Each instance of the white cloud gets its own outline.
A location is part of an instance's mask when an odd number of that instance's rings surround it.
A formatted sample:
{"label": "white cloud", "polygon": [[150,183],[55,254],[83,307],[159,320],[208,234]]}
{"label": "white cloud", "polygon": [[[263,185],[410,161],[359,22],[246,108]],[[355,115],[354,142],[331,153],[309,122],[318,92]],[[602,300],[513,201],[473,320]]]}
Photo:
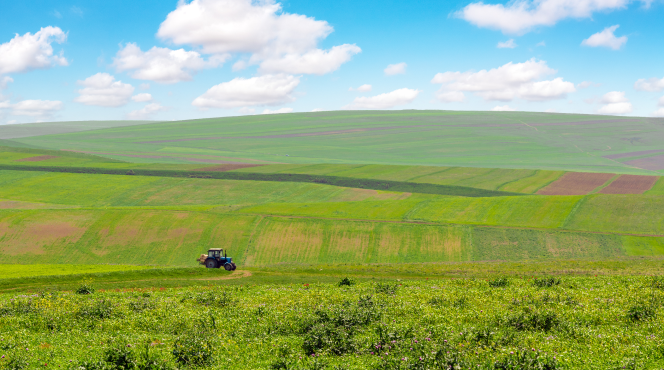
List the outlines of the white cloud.
{"label": "white cloud", "polygon": [[293,112],[293,108],[281,108],[279,109],[272,110],[268,109],[265,109],[262,114],[276,114],[291,113]]}
{"label": "white cloud", "polygon": [[503,105],[505,106],[495,106],[495,107],[490,110],[492,111],[516,111],[516,109],[512,108],[507,105]]}
{"label": "white cloud", "polygon": [[259,71],[262,73],[271,73],[310,74],[323,75],[339,69],[342,64],[348,62],[352,56],[362,51],[355,45],[346,44],[338,46],[334,46],[329,50],[314,49],[302,54],[297,54],[291,53],[275,58],[269,58],[260,63]]}
{"label": "white cloud", "polygon": [[312,112],[322,112],[327,110],[320,108],[319,108],[315,108],[310,111]]}
{"label": "white cloud", "polygon": [[602,31],[594,34],[589,37],[589,38],[582,41],[582,45],[593,47],[605,47],[609,48],[613,50],[619,50],[628,40],[627,36],[616,37],[614,33],[619,26],[620,25],[614,25],[606,28]]}
{"label": "white cloud", "polygon": [[625,96],[625,92],[613,91],[607,93],[602,97],[601,101],[604,105],[597,112],[601,114],[618,115],[631,113],[633,111],[633,107],[629,100]]}
{"label": "white cloud", "polygon": [[148,83],[143,83],[139,85],[139,88],[143,90],[148,90],[150,88],[150,84]]}
{"label": "white cloud", "polygon": [[243,69],[250,64],[259,64],[261,73],[322,74],[329,73],[337,69],[354,55],[362,51],[356,45],[344,44],[323,51],[316,46],[334,30],[327,22],[303,15],[286,13],[282,11],[281,5],[273,0],[194,0],[190,2],[180,1],[176,9],[170,13],[161,25],[157,33],[158,37],[178,45],[189,45],[200,48],[206,54],[251,53],[249,60],[236,63],[233,70]]}
{"label": "white cloud", "polygon": [[[499,30],[507,34],[523,34],[538,26],[552,26],[563,19],[570,18],[580,19],[589,18],[596,12],[624,9],[632,0],[511,0],[506,5],[500,4],[486,4],[482,1],[470,4],[457,13],[457,17],[461,18],[478,27]],[[648,5],[653,0],[643,0],[644,5]]]}
{"label": "white cloud", "polygon": [[664,108],[664,96],[662,96],[658,101],[658,106],[663,106]]}
{"label": "white cloud", "polygon": [[664,108],[660,108],[654,112],[653,113],[652,115],[658,117],[664,117]]}
{"label": "white cloud", "polygon": [[514,39],[510,39],[504,42],[500,42],[497,44],[497,48],[508,48],[512,49],[517,47],[517,45],[514,41]]}
{"label": "white cloud", "polygon": [[73,100],[86,105],[102,106],[105,107],[118,107],[127,104],[134,91],[134,87],[129,84],[122,83],[121,81],[115,81],[114,77],[106,73],[98,73],[82,81],[77,81],[78,84],[85,87],[77,92],[81,95]]}
{"label": "white cloud", "polygon": [[146,105],[146,106],[139,110],[135,110],[127,114],[127,118],[130,119],[139,120],[146,119],[150,117],[155,113],[165,110],[166,108],[157,103],[151,103]]}
{"label": "white cloud", "polygon": [[238,111],[239,113],[245,115],[250,115],[255,114],[256,109],[245,107],[238,109]]}
{"label": "white cloud", "polygon": [[584,81],[580,83],[575,86],[579,89],[585,89],[591,87],[597,87],[601,86],[601,84],[592,82],[593,81]]}
{"label": "white cloud", "polygon": [[436,98],[440,101],[445,103],[450,102],[463,102],[465,99],[465,95],[463,92],[455,91],[447,91],[447,92],[439,90],[436,94]]}
{"label": "white cloud", "polygon": [[648,91],[652,92],[664,90],[664,78],[660,79],[654,78],[650,78],[648,79],[640,79],[636,81],[634,85],[634,89],[641,91]]}
{"label": "white cloud", "polygon": [[546,46],[546,45],[545,41],[542,41],[538,43],[537,42],[536,47],[542,47]]}
{"label": "white cloud", "polygon": [[510,101],[517,97],[532,101],[544,101],[565,98],[567,94],[576,91],[573,83],[565,81],[561,78],[539,81],[545,75],[556,74],[555,70],[549,68],[545,61],[538,61],[534,58],[523,63],[508,63],[498,68],[476,72],[448,72],[436,74],[431,82],[443,85],[436,96],[455,96],[449,92],[472,92],[487,100]]}
{"label": "white cloud", "polygon": [[390,75],[405,74],[407,65],[406,63],[402,62],[403,63],[392,64],[388,65],[384,70],[384,73],[389,76]]}
{"label": "white cloud", "polygon": [[186,51],[183,49],[174,50],[156,47],[144,52],[135,43],[129,43],[118,51],[113,64],[118,71],[131,71],[130,76],[135,79],[155,81],[161,83],[168,84],[191,80],[192,78],[191,74],[202,69],[216,67],[223,63],[229,56],[213,56],[206,62],[197,51]]}
{"label": "white cloud", "polygon": [[387,93],[386,93],[371,97],[358,97],[350,104],[344,107],[343,109],[388,109],[400,105],[410,104],[419,94],[421,91],[407,88],[403,88]]}
{"label": "white cloud", "polygon": [[0,77],[0,90],[4,89],[7,87],[8,83],[11,83],[15,81],[10,77],[6,76],[3,77]]}
{"label": "white cloud", "polygon": [[148,93],[140,93],[142,94],[133,95],[131,99],[135,102],[147,102],[152,100],[152,95]]}
{"label": "white cloud", "polygon": [[241,78],[236,78],[228,82],[225,82],[212,87],[205,93],[194,100],[192,104],[200,108],[231,108],[253,106],[261,106],[266,105],[271,106],[284,104],[295,100],[291,95],[299,83],[299,77],[288,75],[278,74],[280,75],[266,75],[247,79]]}
{"label": "white cloud", "polygon": [[40,117],[44,118],[52,116],[53,114],[62,109],[62,101],[37,100],[25,100],[14,104],[8,105],[12,110],[11,115],[23,116]]}
{"label": "white cloud", "polygon": [[370,92],[372,89],[372,85],[368,84],[364,84],[356,88],[352,88],[354,87],[349,88],[349,91],[368,92]]}
{"label": "white cloud", "polygon": [[8,42],[0,45],[0,74],[24,72],[35,69],[40,69],[49,68],[53,65],[67,66],[68,62],[64,56],[60,55],[53,55],[53,49],[51,45],[53,42],[60,43],[66,41],[67,36],[60,28],[49,26],[41,29],[33,35],[29,32],[22,36],[16,34],[15,37]]}

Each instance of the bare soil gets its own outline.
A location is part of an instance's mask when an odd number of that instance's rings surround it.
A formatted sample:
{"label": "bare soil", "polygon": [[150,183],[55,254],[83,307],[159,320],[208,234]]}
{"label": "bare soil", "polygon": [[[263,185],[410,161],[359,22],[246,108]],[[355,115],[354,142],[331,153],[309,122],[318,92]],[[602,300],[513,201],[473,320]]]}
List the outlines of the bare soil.
{"label": "bare soil", "polygon": [[651,189],[658,179],[657,176],[626,175],[622,175],[608,186],[601,190],[599,193],[606,194],[641,194]]}
{"label": "bare soil", "polygon": [[634,160],[625,162],[626,164],[644,169],[656,171],[663,170],[664,168],[664,154],[655,156],[639,159]]}
{"label": "bare soil", "polygon": [[604,156],[604,158],[613,159],[625,158],[658,153],[663,152],[664,152],[664,148],[659,150],[652,150],[640,151],[624,153],[609,155]]}
{"label": "bare soil", "polygon": [[546,195],[584,195],[589,193],[598,187],[602,185],[612,178],[615,174],[605,173],[595,173],[567,172],[560,178],[544,188],[538,191],[537,194]]}
{"label": "bare soil", "polygon": [[40,155],[42,156],[37,156],[26,158],[15,160],[17,162],[35,162],[47,160],[56,158],[60,158],[58,156],[48,155]]}

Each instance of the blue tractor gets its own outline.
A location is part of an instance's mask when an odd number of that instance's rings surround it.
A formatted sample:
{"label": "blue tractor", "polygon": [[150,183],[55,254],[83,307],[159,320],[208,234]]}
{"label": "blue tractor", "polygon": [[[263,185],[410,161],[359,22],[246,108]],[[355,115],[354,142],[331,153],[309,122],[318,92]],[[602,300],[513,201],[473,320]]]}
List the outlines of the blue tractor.
{"label": "blue tractor", "polygon": [[205,265],[208,268],[219,268],[223,266],[224,269],[228,271],[232,271],[236,269],[236,264],[232,262],[232,258],[226,256],[226,252],[220,248],[212,248],[208,250],[208,255],[202,255],[198,262]]}

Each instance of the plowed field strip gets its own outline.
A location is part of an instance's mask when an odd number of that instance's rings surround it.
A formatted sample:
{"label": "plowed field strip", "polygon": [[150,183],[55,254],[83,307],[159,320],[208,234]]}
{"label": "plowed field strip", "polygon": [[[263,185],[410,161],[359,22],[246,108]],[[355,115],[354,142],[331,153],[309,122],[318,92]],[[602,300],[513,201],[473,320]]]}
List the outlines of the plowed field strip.
{"label": "plowed field strip", "polygon": [[546,187],[538,191],[537,194],[546,195],[584,195],[588,194],[598,187],[602,185],[616,175],[608,173],[595,173],[569,172],[564,174],[561,178],[555,181]]}
{"label": "plowed field strip", "polygon": [[468,226],[486,228],[505,229],[528,230],[555,231],[569,233],[582,233],[608,235],[634,236],[643,237],[664,237],[664,234],[648,234],[628,233],[612,232],[594,231],[552,228],[546,228],[526,227],[514,226],[492,225],[471,224],[449,223],[418,221],[378,220],[364,219],[337,218],[329,217],[298,216],[294,215],[276,215],[256,214],[246,213],[246,215],[252,215],[276,218],[291,219],[301,219],[324,220],[360,222],[395,224],[408,224],[427,225],[438,226],[451,225]]}
{"label": "plowed field strip", "polygon": [[655,176],[627,175],[622,175],[608,186],[598,192],[604,194],[642,194],[646,191],[650,190],[655,183],[660,178]]}
{"label": "plowed field strip", "polygon": [[655,156],[644,158],[623,162],[626,164],[644,169],[656,171],[663,170],[664,168],[664,154]]}

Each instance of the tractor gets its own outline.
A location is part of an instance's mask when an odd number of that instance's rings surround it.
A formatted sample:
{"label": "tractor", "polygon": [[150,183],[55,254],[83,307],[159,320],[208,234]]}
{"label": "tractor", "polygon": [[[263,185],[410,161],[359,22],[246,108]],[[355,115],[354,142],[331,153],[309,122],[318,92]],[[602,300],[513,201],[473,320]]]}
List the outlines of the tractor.
{"label": "tractor", "polygon": [[206,266],[208,268],[219,268],[223,266],[226,271],[232,271],[236,269],[236,264],[232,262],[232,258],[226,256],[226,252],[220,248],[212,248],[208,250],[208,255],[202,254],[198,261],[199,263]]}

